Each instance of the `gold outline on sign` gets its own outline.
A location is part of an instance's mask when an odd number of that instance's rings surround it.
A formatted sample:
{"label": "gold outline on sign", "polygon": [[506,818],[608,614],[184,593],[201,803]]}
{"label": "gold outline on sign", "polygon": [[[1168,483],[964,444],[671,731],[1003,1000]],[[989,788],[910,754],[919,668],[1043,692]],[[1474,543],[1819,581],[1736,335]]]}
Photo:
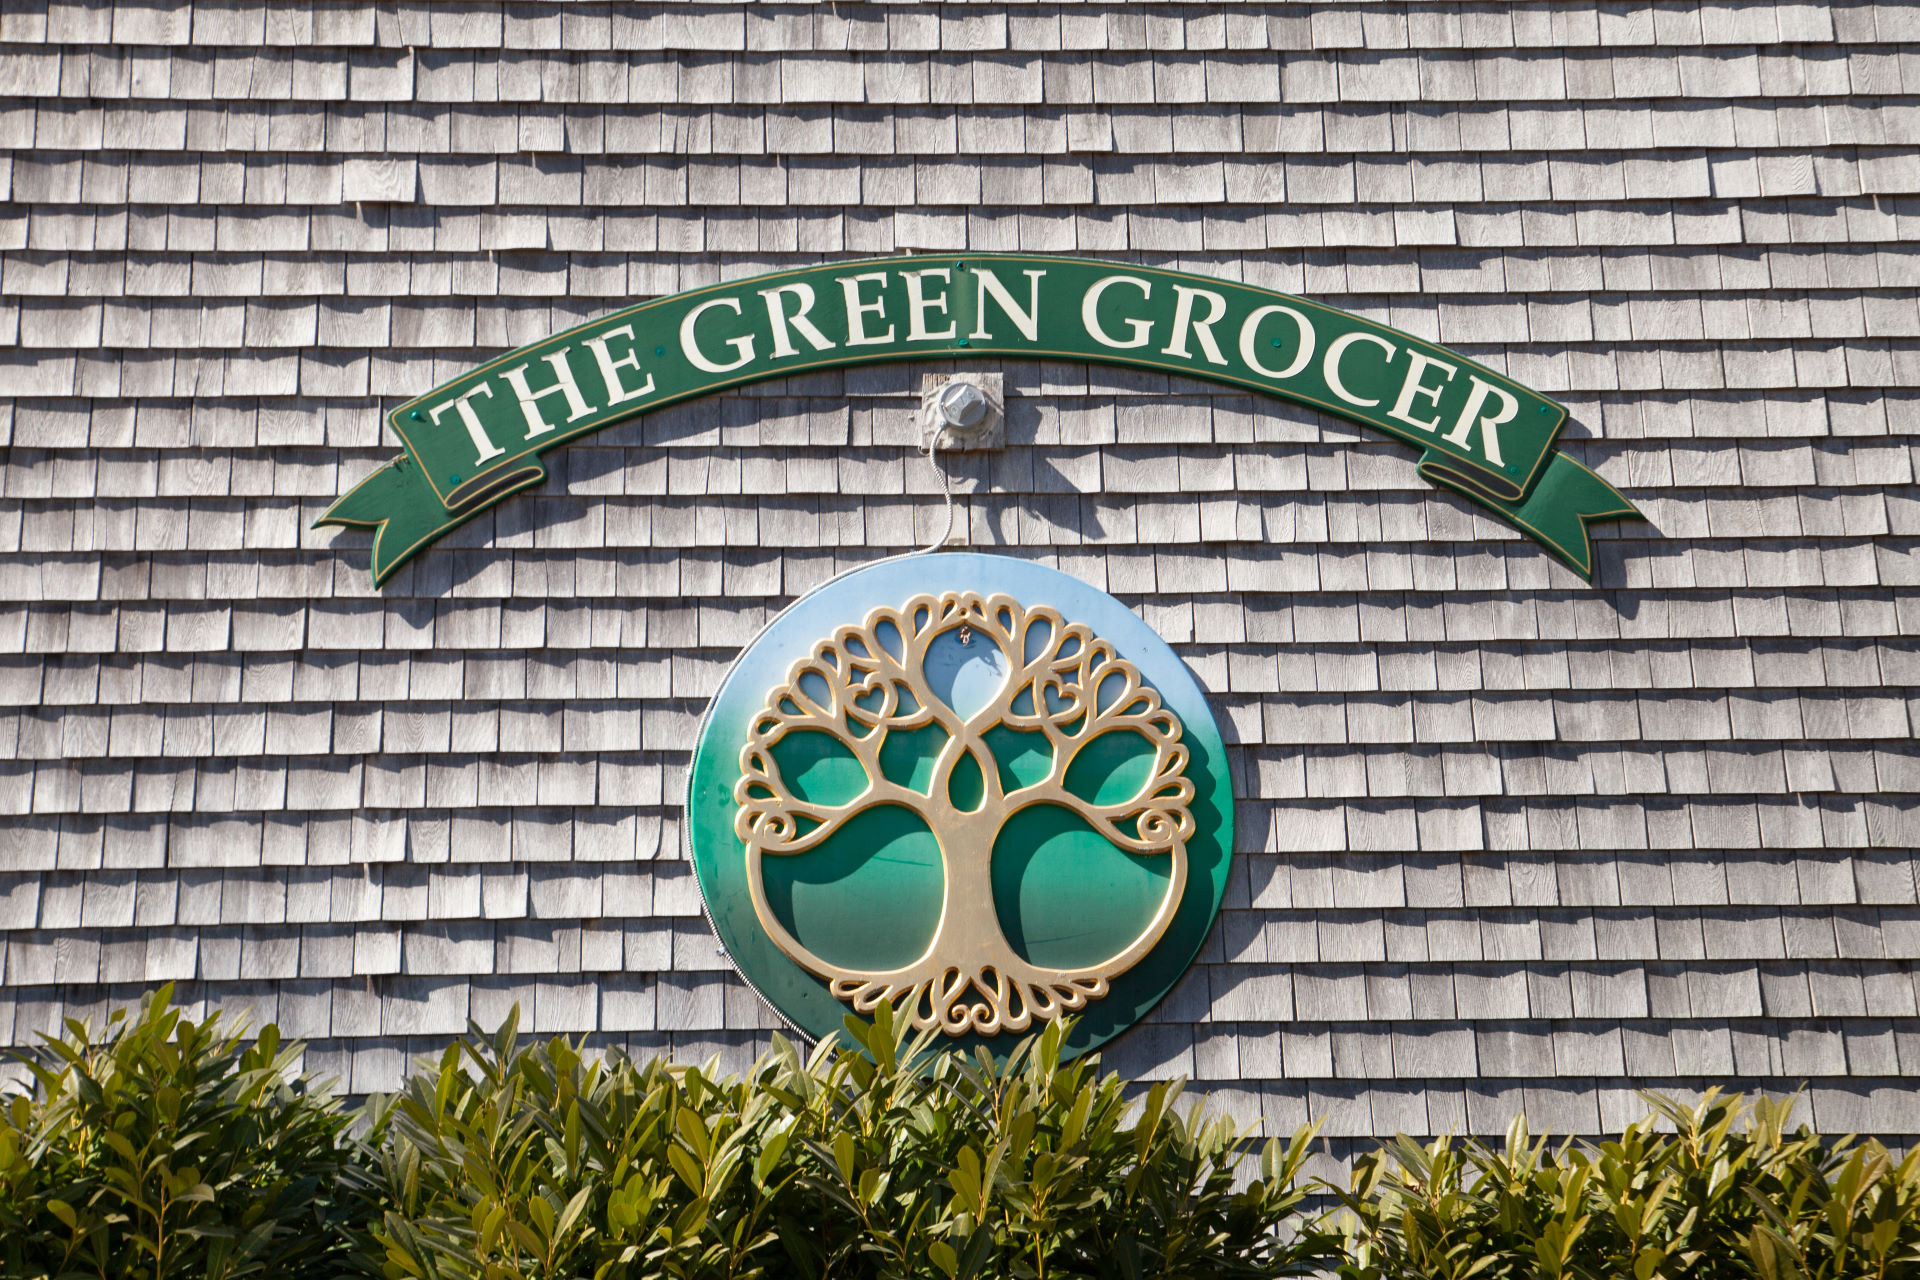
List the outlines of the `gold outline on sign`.
{"label": "gold outline on sign", "polygon": [[[1027,608],[1005,594],[948,591],[874,609],[861,624],[841,627],[795,664],[750,723],[734,794],[752,904],[761,925],[779,948],[862,1014],[904,999],[916,1028],[937,1027],[949,1035],[1018,1032],[1082,1008],[1108,993],[1110,981],[1145,957],[1164,935],[1184,894],[1195,784],[1184,772],[1190,758],[1179,719],[1111,644],[1047,606]],[[792,936],[769,905],[762,875],[763,857],[806,854],[820,847],[855,817],[881,805],[902,805],[925,821],[939,845],[944,875],[943,905],[934,936],[920,957],[896,969],[871,971],[830,964]],[[996,836],[1015,813],[1041,803],[1068,809],[1122,851],[1170,857],[1167,892],[1143,932],[1123,950],[1092,965],[1065,969],[1036,966],[1017,955],[1000,928],[992,892],[991,857]],[[798,799],[783,780],[772,748],[796,731],[826,733],[848,749],[866,772],[866,790],[840,805]],[[989,703],[963,718],[932,690],[924,667],[929,647],[942,636],[957,633],[959,641],[997,646],[1009,674]],[[1120,803],[1099,804],[1076,795],[1063,784],[1076,757],[1089,743],[1114,731],[1138,734],[1153,748],[1153,763],[1139,792]],[[932,726],[946,732],[925,793],[885,778],[879,760],[888,732]],[[1045,735],[1053,754],[1047,777],[1008,792],[983,735],[997,726]],[[949,787],[955,769],[970,754],[984,792],[976,808],[960,809]]]}

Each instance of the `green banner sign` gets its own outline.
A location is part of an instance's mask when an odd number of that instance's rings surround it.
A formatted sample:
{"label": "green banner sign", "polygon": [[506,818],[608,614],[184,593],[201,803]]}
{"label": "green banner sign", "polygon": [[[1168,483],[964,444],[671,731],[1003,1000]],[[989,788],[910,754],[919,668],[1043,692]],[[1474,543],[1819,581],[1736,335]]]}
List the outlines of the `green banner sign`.
{"label": "green banner sign", "polygon": [[744,384],[824,368],[922,358],[1010,357],[1131,365],[1231,385],[1310,405],[1388,434],[1421,450],[1420,473],[1521,529],[1591,582],[1593,558],[1587,523],[1639,514],[1609,483],[1553,447],[1568,414],[1564,406],[1446,348],[1310,300],[1193,273],[1051,256],[972,254],[842,262],[718,284],[645,302],[518,349],[398,406],[388,419],[407,451],[344,495],[316,523],[374,527],[373,576],[378,584],[436,538],[546,476],[542,452],[647,411]]}

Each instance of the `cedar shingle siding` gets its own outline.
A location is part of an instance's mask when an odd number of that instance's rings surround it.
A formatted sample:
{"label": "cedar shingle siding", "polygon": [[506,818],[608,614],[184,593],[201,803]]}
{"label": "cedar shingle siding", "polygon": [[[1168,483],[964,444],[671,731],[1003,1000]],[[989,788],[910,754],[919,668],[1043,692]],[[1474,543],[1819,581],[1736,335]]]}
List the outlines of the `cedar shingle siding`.
{"label": "cedar shingle siding", "polygon": [[1295,407],[1121,369],[1006,363],[1013,448],[956,462],[971,542],[1055,563],[1137,607],[1200,674],[1236,747],[1243,860],[1201,964],[1107,1059],[1134,1074],[1194,1073],[1228,1106],[1280,1130],[1325,1112],[1334,1136],[1500,1128],[1524,1101],[1537,1127],[1590,1132],[1638,1111],[1634,1086],[1808,1085],[1802,1106],[1825,1129],[1920,1134],[1917,886],[1920,543],[1920,9],[1904,4],[708,6],[6,1],[0,8],[0,1043],[173,979],[187,997],[276,1019],[354,1091],[392,1086],[405,1059],[520,1001],[534,1029],[739,1063],[775,1024],[717,954],[677,839],[678,789],[704,695],[774,608],[839,567],[928,538],[942,513],[913,445],[921,365],[827,372],[681,406],[551,455],[553,480],[472,523],[373,592],[364,533],[309,528],[334,497],[394,452],[380,410],[513,346],[636,299],[788,265],[915,249],[1048,250],[1171,265],[1299,291],[1453,346],[1571,404],[1570,451],[1622,487],[1651,519],[1600,527],[1600,590],[1413,473],[1410,451]]}

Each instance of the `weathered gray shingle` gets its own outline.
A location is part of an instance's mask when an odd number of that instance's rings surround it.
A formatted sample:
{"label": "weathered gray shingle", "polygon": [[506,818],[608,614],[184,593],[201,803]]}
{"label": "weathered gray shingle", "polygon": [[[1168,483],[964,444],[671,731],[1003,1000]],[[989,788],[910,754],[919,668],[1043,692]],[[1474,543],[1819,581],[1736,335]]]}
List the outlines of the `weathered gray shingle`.
{"label": "weathered gray shingle", "polygon": [[936,249],[1074,252],[1217,273],[1312,295],[1452,346],[1568,402],[1573,454],[1626,489],[1653,523],[1598,526],[1598,589],[1417,476],[1409,453],[1303,409],[1117,369],[1007,364],[1014,447],[962,471],[962,530],[1115,591],[1177,647],[1230,729],[1244,870],[1196,974],[1108,1059],[1144,1076],[1196,1071],[1269,1130],[1326,1111],[1339,1134],[1503,1127],[1517,1107],[1564,1131],[1627,1119],[1636,1086],[1819,1077],[1803,1107],[1825,1127],[1912,1132],[1897,1081],[1916,1074],[1914,647],[1915,221],[1901,203],[1920,183],[1898,9],[1771,6],[1107,11],[600,12],[487,4],[474,8],[63,6],[0,16],[0,612],[0,936],[7,962],[0,1039],[16,1043],[109,985],[198,980],[211,1004],[276,1017],[354,1090],[391,1084],[411,1048],[522,1005],[523,1026],[736,1058],[776,1023],[716,954],[676,826],[688,741],[719,673],[787,599],[845,566],[936,534],[932,479],[911,459],[913,382],[894,369],[847,371],[681,406],[548,458],[556,474],[369,591],[364,536],[309,528],[330,499],[392,455],[380,416],[403,396],[626,301],[831,257]]}

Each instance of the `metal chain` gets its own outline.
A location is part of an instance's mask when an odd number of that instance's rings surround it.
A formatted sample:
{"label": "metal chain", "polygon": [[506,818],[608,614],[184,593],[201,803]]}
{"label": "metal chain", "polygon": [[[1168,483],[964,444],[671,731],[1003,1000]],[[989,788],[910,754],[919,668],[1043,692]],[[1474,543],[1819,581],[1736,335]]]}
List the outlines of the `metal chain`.
{"label": "metal chain", "polygon": [[955,517],[955,502],[950,478],[937,462],[936,455],[942,429],[935,429],[930,434],[926,455],[928,462],[939,482],[945,499],[946,515],[945,529],[941,536],[919,550],[918,554],[930,553],[943,547],[952,535]]}

